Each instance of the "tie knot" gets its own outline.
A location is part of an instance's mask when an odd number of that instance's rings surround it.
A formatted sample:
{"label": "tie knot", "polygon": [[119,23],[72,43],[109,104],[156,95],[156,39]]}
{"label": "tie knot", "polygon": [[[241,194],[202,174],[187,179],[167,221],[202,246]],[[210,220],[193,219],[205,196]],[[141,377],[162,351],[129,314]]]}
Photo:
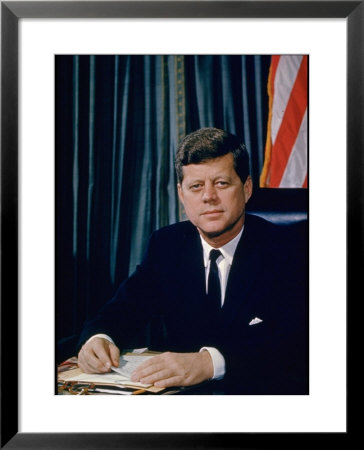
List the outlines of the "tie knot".
{"label": "tie knot", "polygon": [[220,251],[221,250],[219,250],[214,249],[210,251],[210,253],[209,257],[212,262],[217,262],[215,261],[219,258],[218,257],[222,255]]}

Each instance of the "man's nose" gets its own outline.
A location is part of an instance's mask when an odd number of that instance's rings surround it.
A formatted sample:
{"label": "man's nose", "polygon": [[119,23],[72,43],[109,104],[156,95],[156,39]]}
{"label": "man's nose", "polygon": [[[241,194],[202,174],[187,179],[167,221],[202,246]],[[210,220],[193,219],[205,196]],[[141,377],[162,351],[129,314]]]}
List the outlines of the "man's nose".
{"label": "man's nose", "polygon": [[207,183],[204,187],[204,189],[202,199],[205,203],[206,202],[216,201],[217,197],[217,194],[215,186],[208,184]]}

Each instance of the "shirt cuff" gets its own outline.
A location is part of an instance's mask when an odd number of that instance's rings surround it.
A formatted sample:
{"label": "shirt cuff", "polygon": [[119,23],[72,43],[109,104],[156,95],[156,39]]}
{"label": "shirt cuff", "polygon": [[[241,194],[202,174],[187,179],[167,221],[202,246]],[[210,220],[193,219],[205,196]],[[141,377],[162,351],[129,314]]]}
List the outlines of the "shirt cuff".
{"label": "shirt cuff", "polygon": [[98,334],[97,334],[90,337],[86,342],[86,343],[97,337],[100,338],[106,339],[107,340],[113,344],[115,345],[113,340],[107,335],[105,334],[100,334],[102,333]]}
{"label": "shirt cuff", "polygon": [[213,365],[214,372],[213,376],[210,380],[218,380],[223,378],[225,374],[225,360],[223,356],[216,348],[210,347],[204,347],[200,349],[200,351],[204,351],[204,350],[208,351],[211,357]]}

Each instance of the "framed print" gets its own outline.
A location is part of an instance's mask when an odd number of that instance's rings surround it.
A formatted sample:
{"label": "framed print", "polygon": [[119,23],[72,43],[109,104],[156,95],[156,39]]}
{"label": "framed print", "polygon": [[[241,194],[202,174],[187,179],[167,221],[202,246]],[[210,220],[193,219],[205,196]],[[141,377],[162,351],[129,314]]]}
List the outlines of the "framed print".
{"label": "framed print", "polygon": [[[1,1],[1,354],[1,445],[5,448],[73,448],[138,448],[142,447],[213,448],[253,447],[272,442],[294,444],[295,439],[317,438],[331,432],[344,446],[349,436],[346,426],[346,381],[345,314],[349,299],[357,290],[356,282],[363,270],[363,159],[362,102],[363,94],[363,31],[364,7],[362,1],[287,1],[152,1],[27,2]],[[280,48],[278,42],[285,42],[280,53],[312,54],[310,88],[310,135],[311,145],[321,151],[311,156],[312,180],[310,198],[311,236],[322,238],[321,253],[312,261],[310,277],[320,281],[314,297],[321,306],[312,305],[313,328],[312,353],[318,357],[312,364],[312,373],[326,361],[333,362],[335,352],[341,365],[335,366],[337,386],[333,382],[322,395],[323,378],[313,383],[307,399],[281,398],[282,410],[274,414],[277,399],[248,396],[225,400],[212,396],[194,399],[190,409],[186,396],[178,404],[169,396],[150,399],[104,399],[99,397],[54,396],[54,380],[49,379],[49,356],[53,365],[54,313],[54,206],[54,116],[55,86],[54,55],[131,54],[164,54],[239,53],[251,35],[252,55],[260,51],[271,55]],[[340,409],[315,427],[313,409],[317,402],[326,403],[325,408]],[[215,409],[228,411],[225,428],[213,413]],[[333,269],[322,270],[328,255],[335,255],[337,262]],[[93,399],[109,425],[90,412]],[[336,230],[338,240],[333,248],[325,233],[331,233]],[[319,21],[327,21],[325,39],[321,39]],[[339,83],[328,89],[323,89],[330,80],[330,64],[332,76]],[[300,20],[310,21],[310,32],[306,35]],[[286,34],[281,41],[275,36],[278,26]],[[304,45],[290,43],[297,34]],[[199,37],[195,42],[185,44],[190,35]],[[322,186],[325,191],[316,196],[314,188]],[[123,400],[127,406],[129,415],[120,409]],[[326,78],[315,80],[322,68]],[[334,313],[325,309],[328,303],[329,296]],[[317,106],[319,99],[327,105],[322,110]],[[335,286],[338,295],[335,299],[330,284]],[[324,175],[317,176],[316,163]],[[156,22],[162,33],[156,37]],[[299,409],[303,412],[299,421],[296,415]],[[316,56],[313,41],[319,48]],[[316,216],[325,219],[321,225]],[[327,116],[318,112],[331,111]],[[205,47],[200,46],[200,35]]]}

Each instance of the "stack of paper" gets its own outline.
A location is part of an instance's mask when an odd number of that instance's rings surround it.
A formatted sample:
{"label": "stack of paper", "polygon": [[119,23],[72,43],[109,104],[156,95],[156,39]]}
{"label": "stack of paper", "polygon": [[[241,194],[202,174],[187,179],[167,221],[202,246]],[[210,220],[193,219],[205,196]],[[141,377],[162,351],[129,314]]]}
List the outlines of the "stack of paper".
{"label": "stack of paper", "polygon": [[131,381],[131,375],[136,368],[145,361],[154,356],[155,355],[148,355],[136,353],[128,353],[120,357],[120,362],[118,367],[112,367],[112,372],[101,374],[90,374],[84,373],[78,368],[72,369],[68,371],[60,373],[58,377],[60,381],[70,382],[75,381],[79,383],[93,383],[98,385],[113,386],[117,385],[127,387],[144,389],[150,392],[160,392],[162,389],[149,384],[145,384],[138,382]]}

